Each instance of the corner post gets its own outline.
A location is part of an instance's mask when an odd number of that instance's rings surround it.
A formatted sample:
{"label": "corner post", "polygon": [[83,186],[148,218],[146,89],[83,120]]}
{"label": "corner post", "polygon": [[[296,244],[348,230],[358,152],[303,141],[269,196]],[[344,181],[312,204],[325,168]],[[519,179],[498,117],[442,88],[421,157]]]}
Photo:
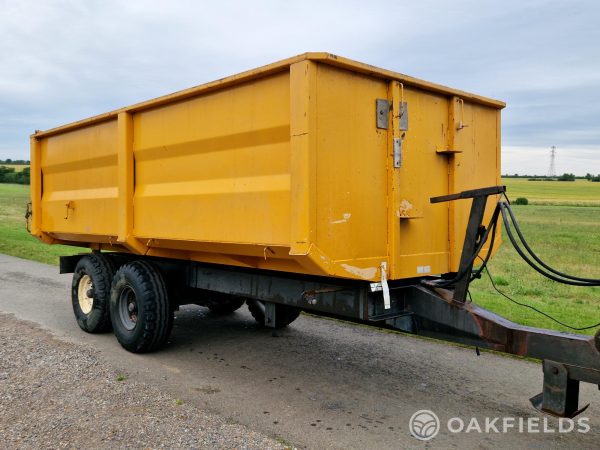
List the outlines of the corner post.
{"label": "corner post", "polygon": [[30,138],[30,188],[31,210],[31,226],[30,233],[44,242],[50,244],[54,242],[53,238],[42,231],[41,205],[43,192],[43,177],[41,165],[41,142],[34,134]]}
{"label": "corner post", "polygon": [[291,182],[291,229],[290,238],[291,246],[290,255],[308,255],[316,230],[316,218],[314,209],[316,198],[316,92],[317,64],[310,60],[304,60],[290,65],[290,160]]}
{"label": "corner post", "polygon": [[34,135],[30,139],[30,160],[31,172],[30,170],[31,180],[30,193],[32,208],[31,234],[38,237],[41,237],[41,205],[42,189],[41,154],[41,143]]}
{"label": "corner post", "polygon": [[118,234],[117,241],[133,252],[145,254],[148,248],[132,236],[133,225],[134,173],[135,169],[133,147],[133,118],[131,113],[127,112],[120,112],[118,115],[118,144],[117,148],[118,164]]}

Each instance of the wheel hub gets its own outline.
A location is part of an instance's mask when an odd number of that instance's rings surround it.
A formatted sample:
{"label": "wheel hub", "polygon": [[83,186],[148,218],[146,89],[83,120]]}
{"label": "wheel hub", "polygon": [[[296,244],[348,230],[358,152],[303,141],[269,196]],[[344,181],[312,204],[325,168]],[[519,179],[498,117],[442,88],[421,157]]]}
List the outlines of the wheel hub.
{"label": "wheel hub", "polygon": [[119,317],[124,327],[130,331],[134,329],[137,323],[138,315],[137,299],[134,291],[128,286],[124,288],[119,297],[118,304]]}
{"label": "wheel hub", "polygon": [[92,311],[93,307],[93,283],[90,275],[84,274],[79,281],[77,294],[79,306],[81,310],[84,314],[88,314]]}

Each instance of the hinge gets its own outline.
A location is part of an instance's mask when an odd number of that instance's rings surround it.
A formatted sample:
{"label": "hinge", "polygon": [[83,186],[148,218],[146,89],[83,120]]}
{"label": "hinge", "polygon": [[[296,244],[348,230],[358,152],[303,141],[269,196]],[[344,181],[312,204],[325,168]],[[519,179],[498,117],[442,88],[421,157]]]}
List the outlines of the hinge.
{"label": "hinge", "polygon": [[[383,99],[376,99],[376,120],[377,128],[384,129],[388,129],[389,125],[389,113],[392,112],[393,104],[389,100]],[[397,115],[394,115],[394,119],[398,119],[398,131],[408,131],[408,107],[407,102],[401,101],[399,104],[399,111]]]}
{"label": "hinge", "polygon": [[400,102],[399,123],[399,130],[402,131],[407,131],[408,129],[408,109],[407,102]]}
{"label": "hinge", "polygon": [[402,164],[402,138],[398,137],[400,138],[394,138],[393,143],[393,150],[394,168],[400,168]]}

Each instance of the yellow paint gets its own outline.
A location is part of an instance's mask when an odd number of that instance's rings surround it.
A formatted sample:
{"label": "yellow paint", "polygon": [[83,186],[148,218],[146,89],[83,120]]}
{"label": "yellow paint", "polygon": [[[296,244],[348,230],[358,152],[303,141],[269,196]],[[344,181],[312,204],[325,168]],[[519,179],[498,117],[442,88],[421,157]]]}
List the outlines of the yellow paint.
{"label": "yellow paint", "polygon": [[[469,201],[431,205],[428,197],[500,183],[500,113],[503,103],[324,53],[308,53],[278,63],[31,136],[32,185],[32,233],[45,241],[236,266],[378,281],[385,262],[388,280],[456,270],[469,208]],[[376,128],[375,99],[386,99],[393,103],[387,129]],[[393,167],[393,138],[402,138],[402,167]],[[408,130],[399,130],[400,102],[407,102]]]}

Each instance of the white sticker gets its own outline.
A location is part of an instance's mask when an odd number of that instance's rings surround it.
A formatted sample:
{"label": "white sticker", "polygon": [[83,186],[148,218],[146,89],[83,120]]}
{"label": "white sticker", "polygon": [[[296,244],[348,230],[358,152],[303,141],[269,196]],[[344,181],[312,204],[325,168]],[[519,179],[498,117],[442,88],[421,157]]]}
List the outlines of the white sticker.
{"label": "white sticker", "polygon": [[431,266],[417,266],[417,273],[420,274],[431,273]]}

